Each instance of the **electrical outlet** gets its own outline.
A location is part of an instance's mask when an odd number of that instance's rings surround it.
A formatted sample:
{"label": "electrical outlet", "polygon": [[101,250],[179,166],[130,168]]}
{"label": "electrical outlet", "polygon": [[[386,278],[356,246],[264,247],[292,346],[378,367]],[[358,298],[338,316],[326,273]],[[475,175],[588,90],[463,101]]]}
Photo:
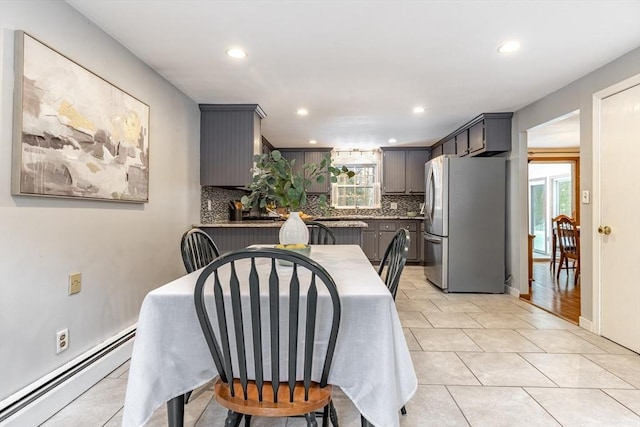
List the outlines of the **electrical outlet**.
{"label": "electrical outlet", "polygon": [[588,190],[583,190],[582,193],[582,203],[585,204],[589,204],[590,202],[590,191]]}
{"label": "electrical outlet", "polygon": [[71,273],[69,276],[69,287],[68,294],[70,295],[78,293],[81,291],[81,281],[82,283],[81,273]]}
{"label": "electrical outlet", "polygon": [[67,328],[64,328],[66,329],[57,332],[56,335],[56,354],[66,350],[68,348],[69,344],[69,332]]}
{"label": "electrical outlet", "polygon": [[212,204],[211,200],[208,200],[207,203],[207,207],[208,211],[211,211],[212,209]]}
{"label": "electrical outlet", "polygon": [[399,205],[395,202],[391,202],[393,203],[390,203],[390,209],[395,210],[397,210],[398,206]]}

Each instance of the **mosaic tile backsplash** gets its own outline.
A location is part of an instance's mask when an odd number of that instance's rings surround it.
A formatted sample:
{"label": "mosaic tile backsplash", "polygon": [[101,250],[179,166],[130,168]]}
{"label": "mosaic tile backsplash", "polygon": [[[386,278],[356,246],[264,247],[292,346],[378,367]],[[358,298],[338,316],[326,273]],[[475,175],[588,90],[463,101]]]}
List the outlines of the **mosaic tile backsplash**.
{"label": "mosaic tile backsplash", "polygon": [[[319,196],[313,195],[309,195],[307,204],[302,210],[306,213],[313,216],[337,216],[360,215],[388,216],[405,215],[410,211],[419,212],[419,206],[424,200],[424,195],[382,195],[382,208],[378,209],[334,209],[329,207],[324,214],[318,206],[318,200]],[[244,190],[232,189],[208,186],[201,186],[201,223],[210,223],[214,221],[227,220],[229,215],[228,204],[230,200],[239,200],[244,194],[248,194]],[[397,209],[391,209],[391,203],[397,203]],[[209,210],[209,201],[211,208]]]}

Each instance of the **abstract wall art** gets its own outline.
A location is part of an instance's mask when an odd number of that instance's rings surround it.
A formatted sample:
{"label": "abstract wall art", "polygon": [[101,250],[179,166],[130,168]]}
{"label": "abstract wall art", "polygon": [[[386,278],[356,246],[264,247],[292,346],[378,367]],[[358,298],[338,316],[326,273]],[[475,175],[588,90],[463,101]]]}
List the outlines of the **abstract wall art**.
{"label": "abstract wall art", "polygon": [[140,101],[22,31],[16,31],[16,72],[14,120],[14,138],[12,172],[12,194],[17,195],[63,197],[144,203],[149,201],[149,106]]}

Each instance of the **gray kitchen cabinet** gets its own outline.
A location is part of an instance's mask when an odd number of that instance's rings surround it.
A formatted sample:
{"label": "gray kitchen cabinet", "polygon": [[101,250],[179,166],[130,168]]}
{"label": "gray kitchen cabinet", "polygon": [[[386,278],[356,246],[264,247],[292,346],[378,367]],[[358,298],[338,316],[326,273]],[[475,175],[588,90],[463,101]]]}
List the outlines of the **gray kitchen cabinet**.
{"label": "gray kitchen cabinet", "polygon": [[460,134],[456,135],[455,139],[456,143],[456,152],[458,157],[463,157],[469,155],[469,131],[465,129]]}
{"label": "gray kitchen cabinet", "polygon": [[409,231],[410,243],[407,259],[409,261],[421,261],[421,253],[420,249],[422,245],[420,232],[421,230],[421,221],[408,221],[399,223],[399,227],[407,229]]}
{"label": "gray kitchen cabinet", "polygon": [[406,188],[408,194],[424,194],[425,190],[425,164],[431,157],[430,149],[423,149],[407,151],[406,156],[406,168],[405,172],[406,180]]}
{"label": "gray kitchen cabinet", "polygon": [[440,156],[444,154],[443,151],[443,146],[441,143],[440,145],[436,145],[432,146],[431,153],[431,158],[435,158]]}
{"label": "gray kitchen cabinet", "polygon": [[200,185],[227,187],[243,187],[251,182],[252,177],[253,155],[262,153],[261,119],[266,116],[258,104],[200,104],[201,116],[200,173]]}
{"label": "gray kitchen cabinet", "polygon": [[370,261],[374,261],[378,259],[378,250],[377,243],[378,241],[377,236],[376,225],[375,221],[367,221],[369,228],[363,229],[362,238],[362,248],[367,257]]}
{"label": "gray kitchen cabinet", "polygon": [[[285,149],[279,150],[283,156],[285,158],[290,161],[295,160],[293,167],[293,172],[296,173],[303,170],[304,164],[311,163],[319,164],[325,156],[330,155],[331,148],[325,149]],[[322,183],[312,182],[312,183],[307,191],[308,194],[328,194],[330,191],[330,187],[329,174],[325,174],[325,181]]]}
{"label": "gray kitchen cabinet", "polygon": [[406,158],[404,150],[383,150],[382,166],[383,170],[382,176],[383,194],[405,194],[405,166]]}
{"label": "gray kitchen cabinet", "polygon": [[424,169],[424,165],[431,157],[431,150],[428,148],[417,148],[391,149],[383,148],[383,159],[382,190],[383,194],[424,194],[425,188]]}
{"label": "gray kitchen cabinet", "polygon": [[414,263],[422,262],[420,237],[422,220],[417,218],[416,220],[367,220],[368,228],[362,230],[363,242],[362,247],[369,260],[373,262],[380,262],[387,248],[398,229],[403,228],[409,230],[410,240],[410,244],[408,253],[407,262]]}
{"label": "gray kitchen cabinet", "polygon": [[443,150],[443,154],[448,155],[456,155],[457,151],[456,150],[456,142],[455,137],[453,137],[446,141],[442,144]]}

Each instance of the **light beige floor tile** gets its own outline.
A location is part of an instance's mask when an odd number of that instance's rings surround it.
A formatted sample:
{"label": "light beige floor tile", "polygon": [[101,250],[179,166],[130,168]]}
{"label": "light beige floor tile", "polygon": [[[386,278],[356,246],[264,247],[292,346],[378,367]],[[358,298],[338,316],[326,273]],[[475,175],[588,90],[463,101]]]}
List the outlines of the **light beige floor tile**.
{"label": "light beige floor tile", "polygon": [[425,313],[427,320],[432,324],[434,328],[482,328],[482,326],[471,317],[465,313],[451,312],[444,312],[440,313]]}
{"label": "light beige floor tile", "polygon": [[604,354],[600,355],[584,355],[589,359],[622,379],[637,388],[640,388],[640,355],[617,355]]}
{"label": "light beige floor tile", "polygon": [[433,300],[434,304],[443,312],[479,312],[483,311],[480,307],[469,301],[460,300],[454,301],[444,299],[442,300]]}
{"label": "light beige floor tile", "polygon": [[413,362],[419,384],[452,385],[481,385],[476,378],[455,353],[451,352],[411,352]]}
{"label": "light beige floor tile", "polygon": [[[185,405],[184,418],[184,427],[192,427],[199,425],[199,421],[210,404],[210,402],[214,401],[212,384],[208,383],[193,391],[188,404]],[[148,423],[144,427],[166,427],[168,416],[167,413],[167,405],[163,404],[154,412]],[[220,425],[224,425],[224,416]],[[226,417],[226,410],[223,415]]]}
{"label": "light beige floor tile", "polygon": [[432,328],[432,325],[428,322],[426,318],[421,312],[417,311],[399,311],[398,313],[401,323],[404,328]]}
{"label": "light beige floor tile", "polygon": [[541,349],[518,333],[509,329],[464,329],[465,334],[471,338],[477,345],[481,347],[483,351],[490,352],[543,352]]}
{"label": "light beige floor tile", "polygon": [[407,414],[400,417],[400,427],[446,427],[469,426],[467,422],[445,386],[433,385],[420,385],[415,395],[406,405]]}
{"label": "light beige floor tile", "polygon": [[538,426],[560,426],[553,418],[521,388],[511,387],[489,387],[449,386],[450,392],[470,424],[475,427],[504,427],[525,426],[529,427]]}
{"label": "light beige floor tile", "polygon": [[589,426],[598,427],[605,426],[628,427],[638,427],[640,423],[640,417],[622,405],[600,390],[576,389],[525,388],[527,392],[557,420],[564,426]]}
{"label": "light beige floor tile", "polygon": [[493,301],[484,299],[486,300],[474,301],[474,303],[484,311],[494,313],[510,313],[516,315],[521,315],[528,314],[531,312],[514,304],[510,301]]}
{"label": "light beige floor tile", "polygon": [[422,351],[422,349],[417,341],[410,328],[403,328],[403,331],[407,345],[410,351]]}
{"label": "light beige floor tile", "polygon": [[484,386],[528,386],[555,387],[556,385],[539,371],[519,355],[515,353],[482,353],[460,352],[458,355]]}
{"label": "light beige floor tile", "polygon": [[533,325],[538,329],[579,329],[579,326],[575,325],[556,316],[546,313],[540,313],[536,314],[532,313],[518,315],[519,318]]}
{"label": "light beige floor tile", "polygon": [[429,300],[396,300],[396,307],[398,312],[407,311],[418,311],[423,313],[440,312],[442,311]]}
{"label": "light beige floor tile", "polygon": [[66,427],[74,425],[81,426],[101,426],[108,422],[123,406],[126,387],[126,380],[115,378],[105,378],[41,425],[44,427]]}
{"label": "light beige floor tile", "polygon": [[[211,399],[200,417],[194,427],[224,426],[227,414],[227,410],[216,402],[215,399]],[[251,427],[285,427],[287,424],[287,418],[251,417]],[[158,427],[162,425],[166,426],[166,420],[164,424],[158,424]],[[242,421],[241,426],[244,426],[244,421]],[[185,419],[185,427],[187,426]]]}
{"label": "light beige floor tile", "polygon": [[458,293],[446,293],[442,295],[444,295],[445,299],[452,301],[468,301],[472,302],[477,301],[486,301],[482,295],[480,294]]}
{"label": "light beige floor tile", "polygon": [[518,330],[519,333],[537,345],[548,353],[607,353],[602,349],[592,344],[565,330]]}
{"label": "light beige floor tile", "polygon": [[108,375],[107,374],[107,378],[119,378],[123,377],[123,375],[127,374],[130,366],[130,358],[129,360],[121,365],[113,371]]}
{"label": "light beige floor tile", "polygon": [[575,387],[580,388],[613,388],[628,389],[633,387],[616,376],[581,355],[574,354],[523,353],[521,355],[539,370],[559,386],[567,388]]}
{"label": "light beige floor tile", "polygon": [[426,299],[433,300],[446,300],[442,293],[439,293],[438,291],[427,288],[423,289],[408,289],[403,291],[407,296],[409,298],[415,300],[422,300]]}
{"label": "light beige floor tile", "polygon": [[635,413],[635,414],[640,416],[640,390],[630,390],[610,389],[606,389],[602,391],[604,391],[617,401]]}
{"label": "light beige floor tile", "polygon": [[481,348],[476,345],[466,334],[459,329],[412,329],[413,334],[423,350],[428,351],[481,351]]}
{"label": "light beige floor tile", "polygon": [[628,349],[608,339],[601,336],[596,335],[589,331],[581,328],[569,330],[570,332],[587,341],[603,349],[609,353],[614,354],[619,354],[634,355],[637,354]]}
{"label": "light beige floor tile", "polygon": [[494,329],[526,329],[528,328],[533,329],[535,328],[512,313],[505,312],[501,313],[480,312],[478,313],[470,313],[468,314],[485,328]]}

